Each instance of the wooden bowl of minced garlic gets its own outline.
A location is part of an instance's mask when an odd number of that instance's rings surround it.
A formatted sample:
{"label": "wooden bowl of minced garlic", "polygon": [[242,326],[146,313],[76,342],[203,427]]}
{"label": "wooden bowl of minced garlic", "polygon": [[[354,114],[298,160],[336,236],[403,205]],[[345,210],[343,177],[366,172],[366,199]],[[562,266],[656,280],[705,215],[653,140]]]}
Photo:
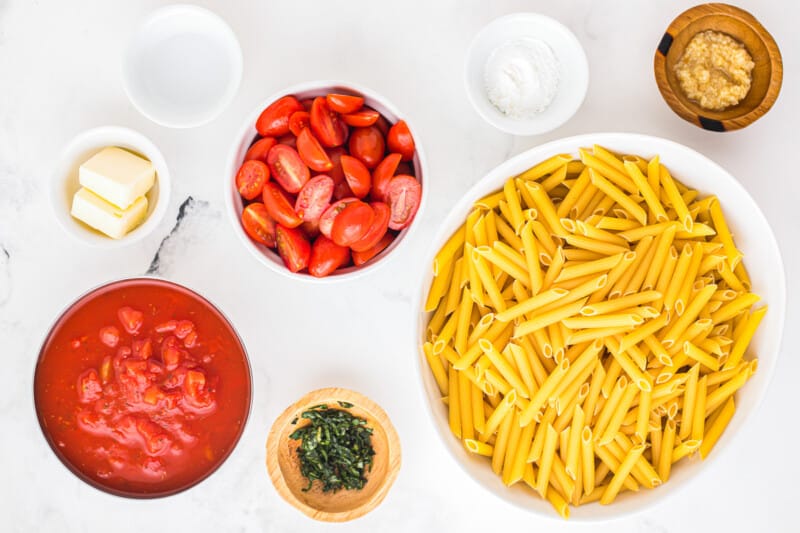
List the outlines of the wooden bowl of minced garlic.
{"label": "wooden bowl of minced garlic", "polygon": [[772,36],[749,12],[727,4],[710,3],[696,6],[680,14],[670,25],[659,42],[654,60],[655,77],[660,91],[667,104],[682,118],[706,130],[719,132],[736,130],[747,126],[765,114],[773,105],[781,88],[783,69],[780,50]]}

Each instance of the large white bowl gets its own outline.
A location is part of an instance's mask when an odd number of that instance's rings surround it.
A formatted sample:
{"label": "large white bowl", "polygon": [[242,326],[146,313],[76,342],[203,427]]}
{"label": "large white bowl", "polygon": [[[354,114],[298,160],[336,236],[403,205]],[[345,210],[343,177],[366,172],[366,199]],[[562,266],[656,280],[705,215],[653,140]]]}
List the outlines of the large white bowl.
{"label": "large white bowl", "polygon": [[[268,97],[248,115],[236,136],[227,161],[224,179],[224,195],[226,208],[235,231],[244,245],[260,263],[277,272],[290,278],[307,282],[328,283],[353,279],[373,270],[387,261],[389,255],[397,255],[404,246],[410,235],[415,232],[424,211],[427,197],[426,174],[427,167],[419,131],[414,128],[413,122],[403,115],[384,97],[368,88],[348,82],[327,80],[307,82],[289,87]],[[403,229],[386,249],[362,266],[338,269],[329,276],[318,278],[304,272],[296,273],[289,271],[276,251],[253,241],[245,232],[241,223],[241,215],[244,208],[243,200],[235,185],[235,177],[248,149],[259,135],[255,128],[255,122],[263,110],[269,105],[283,96],[292,95],[302,100],[337,92],[347,94],[356,94],[364,97],[365,105],[377,110],[391,125],[404,118],[415,141],[416,151],[412,162],[416,178],[422,186],[420,204],[414,220],[407,228]]]}
{"label": "large white bowl", "polygon": [[[170,174],[164,157],[155,144],[142,134],[128,128],[117,126],[102,126],[82,132],[66,145],[50,178],[49,195],[53,213],[62,228],[77,240],[94,247],[111,248],[132,244],[146,237],[160,224],[167,210],[171,189]],[[117,146],[134,152],[150,160],[156,170],[156,180],[154,185],[145,195],[148,200],[148,211],[144,222],[120,239],[114,239],[103,234],[71,216],[71,208],[73,196],[80,188],[78,172],[79,166],[105,147]]]}
{"label": "large white bowl", "polygon": [[[752,198],[733,176],[711,160],[689,148],[669,140],[637,134],[615,133],[600,133],[572,137],[547,143],[516,156],[493,169],[461,199],[442,224],[424,261],[425,266],[432,264],[435,254],[454,231],[463,223],[474,201],[487,194],[500,189],[507,178],[523,171],[551,156],[561,153],[577,154],[577,148],[599,144],[614,151],[648,158],[657,154],[676,178],[705,195],[714,194],[718,196],[739,249],[744,253],[744,262],[750,274],[753,289],[770,307],[752,342],[749,352],[759,358],[758,371],[737,394],[737,412],[711,454],[704,462],[694,458],[686,459],[675,465],[669,481],[656,489],[622,493],[612,505],[605,506],[595,503],[571,509],[570,520],[597,521],[617,518],[640,511],[674,494],[700,474],[728,448],[758,407],[765,394],[776,365],[785,317],[785,279],[782,260],[776,240],[766,219]],[[418,353],[417,362],[421,377],[429,413],[444,445],[467,474],[492,493],[515,506],[549,517],[557,517],[550,504],[519,484],[508,489],[492,471],[488,461],[467,452],[449,430],[447,409],[441,402],[438,387],[429,370],[422,349],[428,314],[423,312],[423,307],[432,278],[432,271],[428,268],[415,298],[416,329],[414,339]]]}

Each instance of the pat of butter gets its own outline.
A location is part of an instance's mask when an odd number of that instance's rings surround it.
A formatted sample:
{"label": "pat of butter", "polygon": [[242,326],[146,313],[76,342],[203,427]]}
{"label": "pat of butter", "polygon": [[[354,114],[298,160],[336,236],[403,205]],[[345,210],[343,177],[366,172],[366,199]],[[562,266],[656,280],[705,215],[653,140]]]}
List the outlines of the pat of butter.
{"label": "pat of butter", "polygon": [[143,222],[146,217],[148,205],[146,197],[140,196],[124,210],[108,202],[83,186],[74,194],[71,215],[101,232],[115,239],[120,239]]}
{"label": "pat of butter", "polygon": [[79,171],[79,179],[80,185],[90,190],[107,201],[123,209],[127,208],[143,195],[153,186],[155,179],[155,169],[150,161],[118,147],[106,147],[80,166]]}

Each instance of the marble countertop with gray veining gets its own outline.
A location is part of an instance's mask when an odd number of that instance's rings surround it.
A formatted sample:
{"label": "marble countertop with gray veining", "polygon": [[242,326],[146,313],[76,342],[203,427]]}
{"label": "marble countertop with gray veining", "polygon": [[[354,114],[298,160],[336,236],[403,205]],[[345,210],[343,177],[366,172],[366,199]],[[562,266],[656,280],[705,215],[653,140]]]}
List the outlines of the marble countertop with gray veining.
{"label": "marble countertop with gray veining", "polygon": [[[0,531],[276,531],[324,531],[334,527],[309,520],[279,498],[265,473],[264,444],[270,424],[285,407],[310,389],[333,385],[357,389],[382,404],[394,421],[403,443],[403,469],[385,501],[373,514],[335,529],[343,531],[599,531],[641,533],[701,531],[794,531],[799,477],[796,379],[800,376],[797,274],[800,270],[800,182],[797,172],[800,65],[799,2],[740,0],[772,33],[783,50],[785,73],[782,93],[772,112],[747,129],[729,134],[707,133],[678,119],[661,100],[652,75],[652,55],[668,22],[694,2],[685,0],[496,0],[298,2],[205,0],[197,2],[219,13],[235,29],[244,53],[244,75],[236,99],[220,117],[205,126],[179,131],[152,124],[134,109],[121,89],[120,56],[137,22],[163,1],[109,2],[98,0],[0,0],[0,376]],[[564,523],[523,512],[490,495],[466,476],[442,446],[427,415],[413,358],[411,300],[418,288],[429,239],[456,200],[487,171],[514,154],[551,139],[595,131],[633,131],[667,137],[698,150],[731,171],[757,201],[774,229],[785,261],[789,289],[787,327],[777,371],[761,410],[726,453],[685,490],[635,517],[596,525]],[[221,469],[193,490],[153,502],[121,499],[91,489],[62,467],[42,438],[33,409],[32,377],[39,346],[56,315],[76,296],[104,281],[149,273],[195,287],[224,310],[247,343],[254,375],[253,409],[241,442]],[[235,236],[222,199],[225,158],[244,117],[266,96],[292,84],[313,79],[350,79],[386,95],[416,125],[428,156],[429,203],[413,241],[402,256],[353,284],[305,285],[290,282],[257,264]],[[545,136],[520,138],[500,133],[483,122],[468,103],[462,80],[463,55],[473,34],[498,15],[527,10],[554,16],[572,29],[587,50],[591,72],[589,93],[576,118]],[[57,225],[46,196],[48,177],[63,146],[80,131],[104,124],[126,125],[149,136],[163,151],[173,178],[173,193],[166,219],[146,240],[113,251],[88,248],[70,239]]]}

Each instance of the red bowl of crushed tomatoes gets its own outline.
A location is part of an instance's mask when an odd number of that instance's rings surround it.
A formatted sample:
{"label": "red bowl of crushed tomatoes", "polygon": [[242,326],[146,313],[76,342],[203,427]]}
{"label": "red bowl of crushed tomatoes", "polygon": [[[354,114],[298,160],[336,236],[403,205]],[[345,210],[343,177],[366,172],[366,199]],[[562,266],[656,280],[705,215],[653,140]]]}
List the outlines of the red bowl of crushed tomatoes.
{"label": "red bowl of crushed tomatoes", "polygon": [[139,278],[111,282],[83,295],[60,315],[45,340],[39,355],[34,378],[34,396],[37,415],[46,440],[62,463],[82,480],[103,491],[124,497],[151,498],[166,496],[188,489],[211,475],[227,459],[240,438],[250,411],[252,382],[249,364],[243,343],[222,313],[203,297],[182,286],[159,279]]}
{"label": "red bowl of crushed tomatoes", "polygon": [[225,188],[225,200],[237,234],[245,245],[261,263],[287,276],[304,280],[348,280],[375,267],[397,251],[415,228],[426,199],[424,182],[425,159],[416,133],[391,103],[371,90],[348,83],[324,81],[293,86],[265,100],[246,120],[235,141],[228,159]]}

